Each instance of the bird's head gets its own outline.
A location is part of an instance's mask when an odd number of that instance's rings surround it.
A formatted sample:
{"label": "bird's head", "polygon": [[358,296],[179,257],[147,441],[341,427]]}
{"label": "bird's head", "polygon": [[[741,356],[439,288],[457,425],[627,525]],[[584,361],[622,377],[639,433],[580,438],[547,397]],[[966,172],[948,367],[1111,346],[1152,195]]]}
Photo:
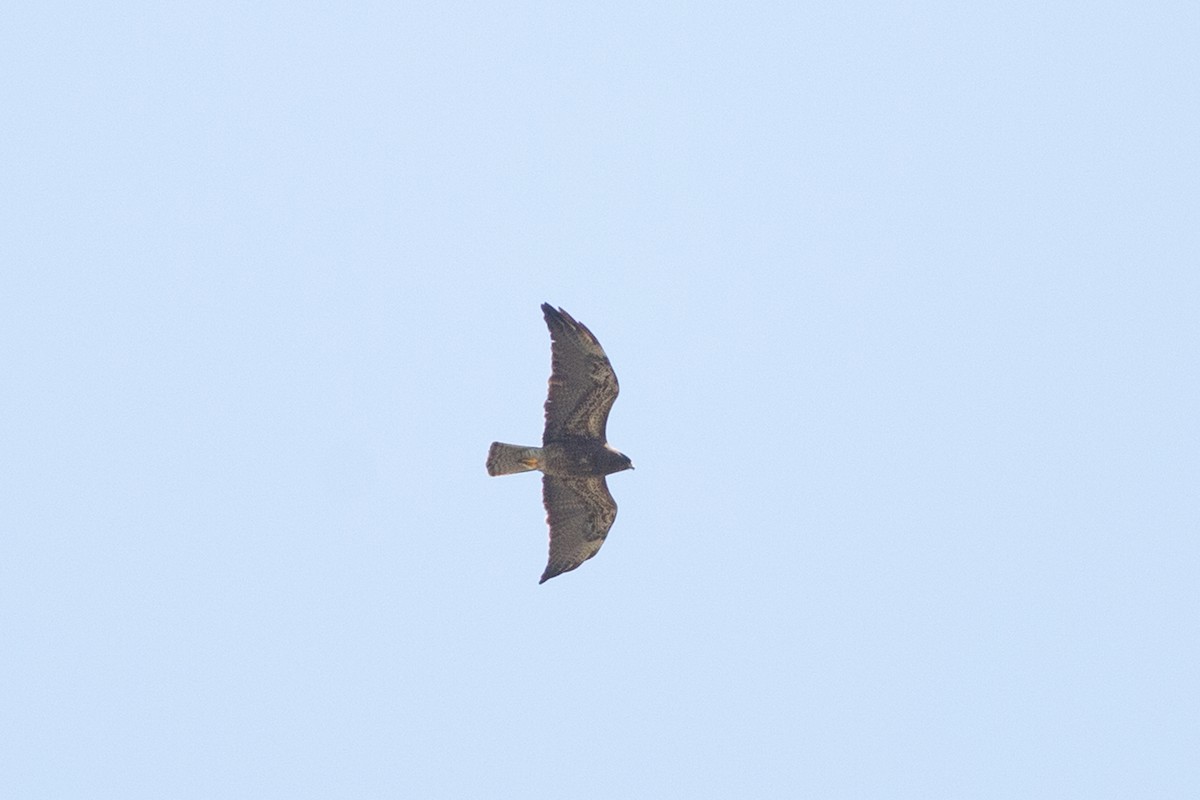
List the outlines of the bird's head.
{"label": "bird's head", "polygon": [[632,460],[627,456],[613,448],[609,445],[605,444],[605,449],[607,452],[607,470],[608,474],[634,468]]}

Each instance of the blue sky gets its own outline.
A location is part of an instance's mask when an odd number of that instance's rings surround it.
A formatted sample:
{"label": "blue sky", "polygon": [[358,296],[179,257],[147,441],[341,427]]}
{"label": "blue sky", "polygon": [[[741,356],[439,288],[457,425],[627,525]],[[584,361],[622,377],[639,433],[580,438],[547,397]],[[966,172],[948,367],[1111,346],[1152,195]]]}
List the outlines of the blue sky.
{"label": "blue sky", "polygon": [[[1195,797],[1199,791],[1200,317],[1200,9],[1193,3],[524,4],[16,4],[0,32],[0,215],[0,527],[1,795],[16,797],[634,797]],[[609,479],[621,512],[603,551],[580,569],[539,586],[547,542],[537,477],[487,478],[483,464],[490,441],[537,442],[550,357],[540,302],[560,304],[599,335],[622,380],[608,435],[639,467]]]}

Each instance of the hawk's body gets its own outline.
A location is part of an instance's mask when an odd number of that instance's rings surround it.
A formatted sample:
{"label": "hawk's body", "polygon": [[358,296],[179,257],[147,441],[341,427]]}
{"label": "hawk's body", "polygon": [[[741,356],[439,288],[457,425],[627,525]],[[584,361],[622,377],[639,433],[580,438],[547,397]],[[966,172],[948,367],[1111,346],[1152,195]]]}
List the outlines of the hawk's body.
{"label": "hawk's body", "polygon": [[543,472],[543,495],[550,532],[550,558],[540,582],[575,568],[597,553],[615,519],[617,509],[603,476],[633,467],[630,459],[607,445],[605,432],[607,417],[620,388],[610,363],[594,334],[564,311],[545,304],[541,305],[552,339],[552,370],[545,410],[545,424],[542,447],[529,447],[493,442],[487,460],[487,470],[493,476],[538,469]]}

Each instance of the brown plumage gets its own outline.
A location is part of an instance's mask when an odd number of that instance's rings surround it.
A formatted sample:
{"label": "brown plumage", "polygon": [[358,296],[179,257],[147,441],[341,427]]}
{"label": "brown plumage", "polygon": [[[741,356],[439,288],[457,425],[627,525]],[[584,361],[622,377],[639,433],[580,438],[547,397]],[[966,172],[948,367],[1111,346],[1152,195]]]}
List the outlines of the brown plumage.
{"label": "brown plumage", "polygon": [[552,371],[550,375],[542,447],[532,447],[493,442],[486,463],[489,475],[501,475],[538,469],[543,472],[543,496],[550,533],[549,561],[540,582],[576,568],[597,553],[615,519],[617,508],[603,476],[634,467],[630,459],[607,445],[606,420],[619,391],[618,381],[605,353],[593,333],[563,310],[541,305],[552,340]]}

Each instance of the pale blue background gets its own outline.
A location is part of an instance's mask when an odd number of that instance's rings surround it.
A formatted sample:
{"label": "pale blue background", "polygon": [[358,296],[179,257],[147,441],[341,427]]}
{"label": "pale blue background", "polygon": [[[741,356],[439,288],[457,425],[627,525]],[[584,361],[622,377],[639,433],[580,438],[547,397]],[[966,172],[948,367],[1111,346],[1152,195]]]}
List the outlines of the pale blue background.
{"label": "pale blue background", "polygon": [[[0,444],[0,796],[18,798],[559,798],[1192,798],[1200,796],[1200,4],[1180,3],[202,3],[123,4],[9,3],[1,21]],[[602,553],[579,570],[538,587],[547,545],[537,477],[487,478],[482,464],[490,440],[537,442],[550,357],[540,302],[562,305],[599,334],[623,381],[609,436],[639,467],[609,481],[622,511]]]}

